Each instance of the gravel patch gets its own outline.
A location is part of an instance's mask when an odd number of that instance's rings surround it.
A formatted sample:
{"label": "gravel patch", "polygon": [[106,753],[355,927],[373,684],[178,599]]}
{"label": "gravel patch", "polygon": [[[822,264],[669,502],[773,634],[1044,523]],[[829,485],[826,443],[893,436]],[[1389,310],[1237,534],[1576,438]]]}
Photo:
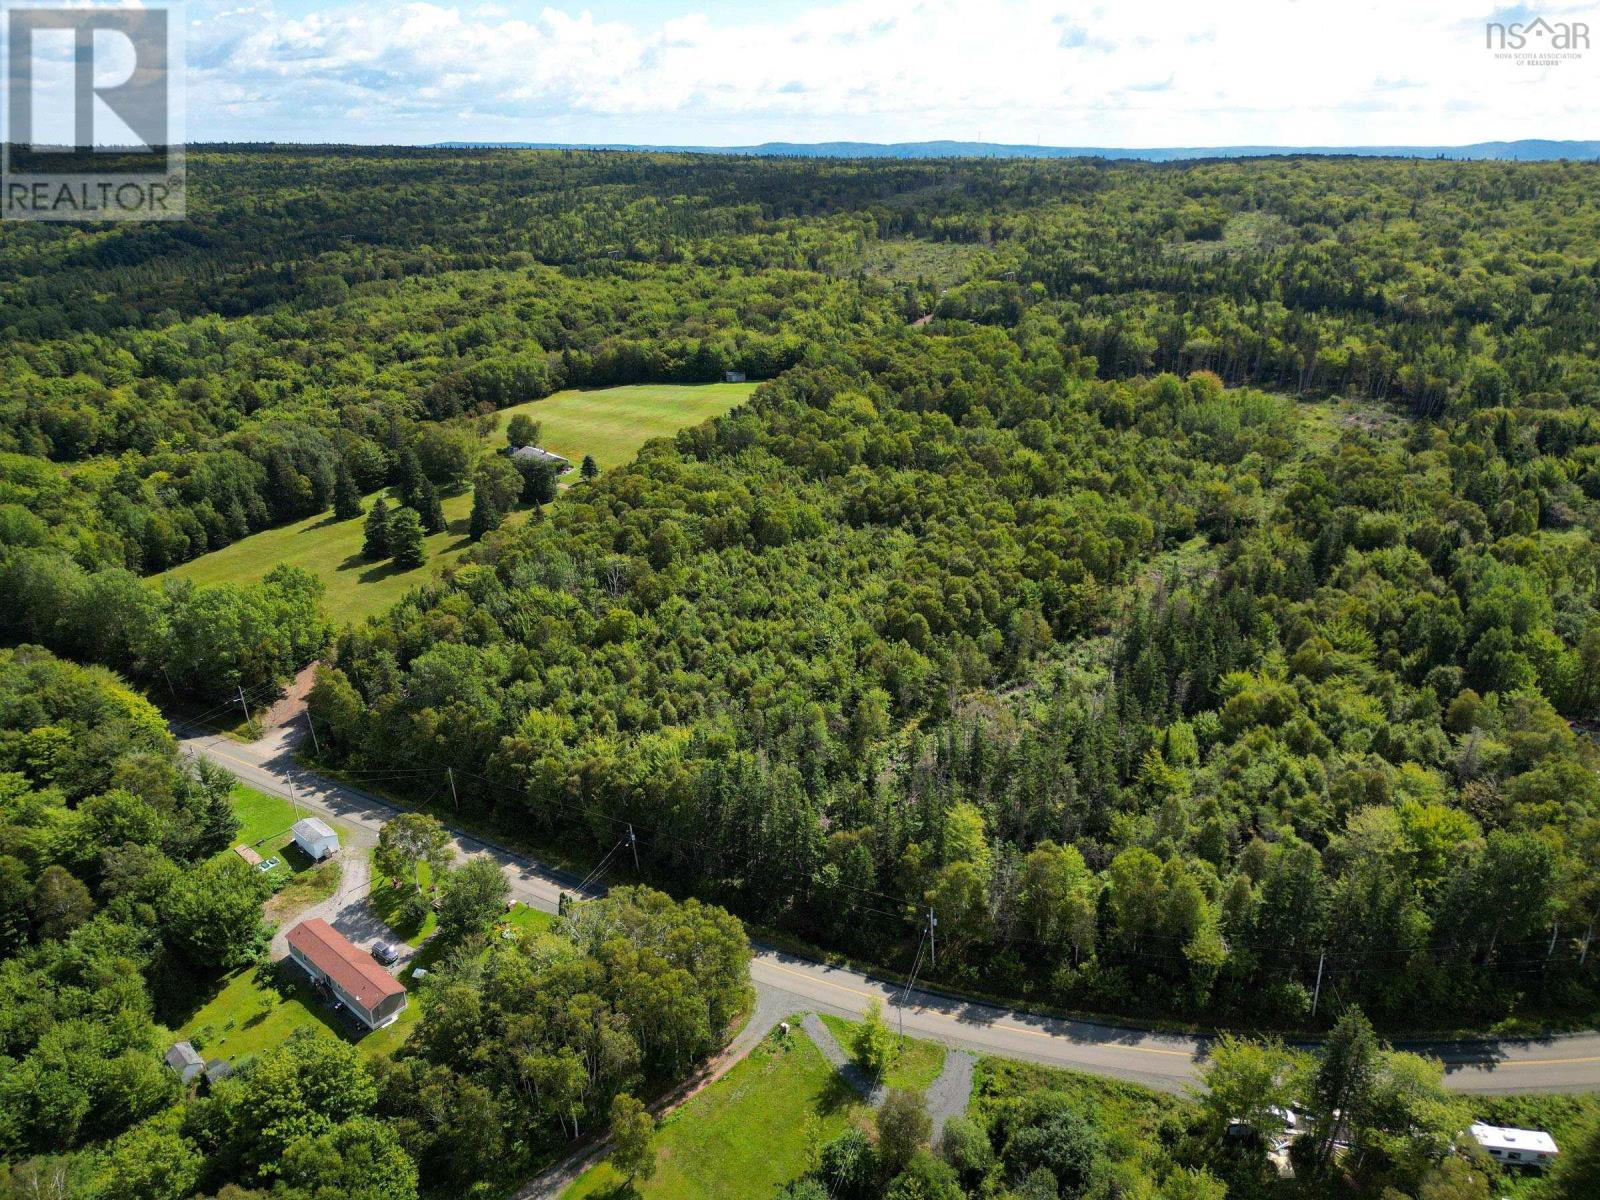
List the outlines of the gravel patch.
{"label": "gravel patch", "polygon": [[869,1078],[849,1057],[816,1013],[808,1012],[802,1017],[802,1025],[805,1031],[847,1083],[874,1107],[881,1104],[887,1093],[883,1086]]}
{"label": "gravel patch", "polygon": [[934,1145],[938,1144],[946,1121],[951,1118],[964,1115],[971,1095],[976,1057],[968,1051],[951,1049],[947,1052],[942,1072],[925,1093],[927,1107],[934,1126]]}

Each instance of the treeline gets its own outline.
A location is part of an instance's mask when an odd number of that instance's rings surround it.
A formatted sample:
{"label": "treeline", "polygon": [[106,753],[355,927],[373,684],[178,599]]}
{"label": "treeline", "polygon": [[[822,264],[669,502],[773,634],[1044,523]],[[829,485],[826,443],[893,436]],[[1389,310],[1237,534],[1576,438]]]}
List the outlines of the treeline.
{"label": "treeline", "polygon": [[607,263],[579,277],[544,268],[452,274],[389,284],[374,283],[336,304],[227,319],[209,313],[153,330],[0,346],[8,367],[0,398],[0,538],[5,546],[56,546],[89,566],[116,565],[142,573],[160,571],[264,528],[328,510],[343,473],[364,493],[405,483],[418,461],[432,484],[446,491],[460,489],[467,467],[456,442],[466,435],[437,423],[540,398],[563,387],[660,381],[706,382],[736,368],[761,379],[795,364],[810,339],[853,322],[841,286],[816,276],[774,271],[752,277],[683,268],[651,270]]}
{"label": "treeline", "polygon": [[110,667],[177,698],[229,701],[243,693],[253,699],[265,699],[316,658],[332,637],[332,626],[321,610],[324,584],[304,568],[278,565],[256,584],[199,586],[187,580],[169,579],[155,585],[117,566],[88,571],[57,551],[14,550],[0,559],[0,593],[9,599],[6,639],[37,643],[65,656]]}
{"label": "treeline", "polygon": [[184,766],[157,710],[104,669],[76,667],[34,647],[0,651],[0,1162],[61,1153],[119,1135],[136,1123],[156,1119],[178,1096],[177,1079],[161,1060],[166,1046],[153,1020],[158,1000],[171,1004],[260,953],[267,937],[259,910],[270,889],[263,877],[233,856],[213,861],[239,829],[230,802],[233,778],[206,765]]}

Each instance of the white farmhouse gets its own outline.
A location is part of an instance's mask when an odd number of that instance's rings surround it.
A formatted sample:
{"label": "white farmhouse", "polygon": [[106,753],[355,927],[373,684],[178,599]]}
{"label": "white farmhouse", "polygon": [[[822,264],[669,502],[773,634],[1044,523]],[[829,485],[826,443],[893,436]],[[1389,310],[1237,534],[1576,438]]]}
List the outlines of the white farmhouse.
{"label": "white farmhouse", "polygon": [[1554,1162],[1559,1153],[1558,1147],[1548,1132],[1476,1124],[1472,1124],[1469,1131],[1474,1140],[1497,1162],[1510,1165],[1545,1167]]}
{"label": "white farmhouse", "polygon": [[335,831],[318,817],[308,817],[295,822],[292,828],[293,840],[308,857],[318,862],[339,850],[339,839]]}

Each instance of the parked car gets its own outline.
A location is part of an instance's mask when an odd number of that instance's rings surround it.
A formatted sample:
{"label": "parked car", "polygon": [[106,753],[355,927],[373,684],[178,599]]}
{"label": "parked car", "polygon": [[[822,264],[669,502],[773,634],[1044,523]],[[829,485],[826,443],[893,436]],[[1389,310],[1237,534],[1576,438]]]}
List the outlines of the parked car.
{"label": "parked car", "polygon": [[397,948],[387,942],[378,942],[373,946],[372,951],[373,956],[376,960],[385,965],[392,965],[399,959],[399,953]]}

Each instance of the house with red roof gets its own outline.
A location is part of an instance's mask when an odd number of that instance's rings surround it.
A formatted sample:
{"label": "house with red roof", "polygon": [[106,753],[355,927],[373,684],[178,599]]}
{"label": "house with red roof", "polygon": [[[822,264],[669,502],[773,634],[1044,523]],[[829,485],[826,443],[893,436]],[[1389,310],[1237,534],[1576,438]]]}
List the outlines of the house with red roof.
{"label": "house with red roof", "polygon": [[320,917],[301,922],[291,930],[287,938],[290,957],[306,971],[314,984],[323,985],[370,1029],[382,1028],[396,1020],[407,1004],[405,988],[398,980]]}

